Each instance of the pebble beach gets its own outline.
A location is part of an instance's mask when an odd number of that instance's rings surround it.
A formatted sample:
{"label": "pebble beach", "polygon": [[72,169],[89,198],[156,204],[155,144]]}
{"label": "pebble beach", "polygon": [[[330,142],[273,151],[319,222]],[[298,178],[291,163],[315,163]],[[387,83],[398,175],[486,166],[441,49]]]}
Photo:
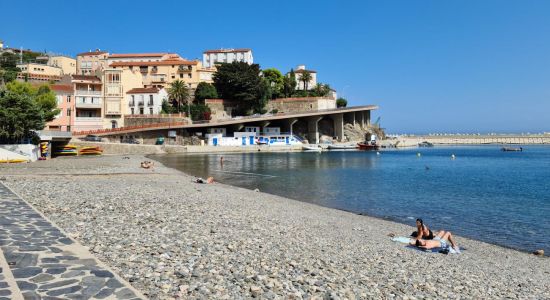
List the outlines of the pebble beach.
{"label": "pebble beach", "polygon": [[550,261],[546,258],[456,236],[463,254],[449,255],[420,251],[392,241],[387,235],[408,236],[414,228],[406,225],[314,205],[277,196],[222,184],[196,184],[193,177],[155,162],[154,170],[140,168],[140,162],[148,159],[140,155],[63,158],[28,164],[0,165],[0,180],[17,193],[144,295],[151,299],[245,299],[250,298],[273,299],[410,299],[433,298],[468,299],[550,299]]}

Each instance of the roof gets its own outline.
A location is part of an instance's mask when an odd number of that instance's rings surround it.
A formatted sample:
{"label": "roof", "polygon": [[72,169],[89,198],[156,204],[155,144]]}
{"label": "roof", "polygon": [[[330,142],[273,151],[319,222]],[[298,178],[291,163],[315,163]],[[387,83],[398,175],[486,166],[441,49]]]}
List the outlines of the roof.
{"label": "roof", "polygon": [[238,49],[221,49],[207,50],[203,52],[206,53],[224,53],[241,52],[245,52],[252,51],[251,49],[247,48],[240,48]]}
{"label": "roof", "polygon": [[97,55],[106,54],[109,52],[105,51],[101,51],[97,50],[95,51],[93,51],[85,52],[77,54],[77,56],[90,56]]}
{"label": "roof", "polygon": [[72,75],[72,80],[83,81],[96,81],[101,83],[101,81],[99,77],[90,75]]}
{"label": "roof", "polygon": [[125,58],[144,57],[160,57],[171,53],[128,53],[126,54],[113,54],[109,55],[109,58]]}
{"label": "roof", "polygon": [[151,88],[135,88],[130,90],[125,93],[129,94],[133,94],[148,93],[158,93],[159,91],[159,89],[155,87]]}
{"label": "roof", "polygon": [[175,65],[197,65],[198,63],[197,61],[179,60],[162,60],[164,61],[144,62],[129,61],[125,62],[114,62],[110,64],[110,67],[127,66],[154,66]]}
{"label": "roof", "polygon": [[303,73],[307,71],[307,72],[312,73],[317,73],[316,71],[312,70],[298,69],[300,70],[295,70],[294,73]]}
{"label": "roof", "polygon": [[50,86],[50,87],[52,91],[57,92],[73,93],[73,87],[72,85],[54,84]]}

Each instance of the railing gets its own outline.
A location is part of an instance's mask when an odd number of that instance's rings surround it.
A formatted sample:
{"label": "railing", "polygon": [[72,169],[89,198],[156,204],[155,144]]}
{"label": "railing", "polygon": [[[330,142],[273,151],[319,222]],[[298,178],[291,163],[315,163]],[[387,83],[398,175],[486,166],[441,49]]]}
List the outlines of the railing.
{"label": "railing", "polygon": [[144,102],[143,101],[139,101],[138,104],[139,107],[143,107],[144,106]]}
{"label": "railing", "polygon": [[148,106],[154,106],[154,102],[152,101],[148,101]]}
{"label": "railing", "polygon": [[135,101],[130,101],[129,103],[129,107],[131,107],[135,106]]}
{"label": "railing", "polygon": [[170,128],[175,127],[184,126],[188,124],[187,122],[167,122],[168,123],[145,124],[147,125],[130,126],[108,129],[103,129],[83,131],[76,131],[72,132],[73,136],[97,135],[98,134],[108,134],[113,133],[111,134],[123,133],[127,131],[133,131],[143,129],[166,128]]}
{"label": "railing", "polygon": [[83,90],[77,90],[79,89],[75,90],[75,95],[84,95],[97,96],[101,96],[101,91],[97,91]]}
{"label": "railing", "polygon": [[184,118],[186,117],[186,113],[179,113],[177,114],[152,114],[144,115],[136,114],[124,115],[125,118]]}

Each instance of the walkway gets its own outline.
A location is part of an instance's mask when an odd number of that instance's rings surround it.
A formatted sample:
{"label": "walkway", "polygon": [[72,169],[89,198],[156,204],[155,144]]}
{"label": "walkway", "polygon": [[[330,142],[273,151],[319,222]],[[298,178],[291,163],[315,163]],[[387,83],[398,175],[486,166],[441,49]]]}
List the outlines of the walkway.
{"label": "walkway", "polygon": [[11,299],[137,299],[145,298],[127,283],[123,281],[105,267],[81,245],[66,236],[63,232],[10,190],[0,183],[0,300]]}

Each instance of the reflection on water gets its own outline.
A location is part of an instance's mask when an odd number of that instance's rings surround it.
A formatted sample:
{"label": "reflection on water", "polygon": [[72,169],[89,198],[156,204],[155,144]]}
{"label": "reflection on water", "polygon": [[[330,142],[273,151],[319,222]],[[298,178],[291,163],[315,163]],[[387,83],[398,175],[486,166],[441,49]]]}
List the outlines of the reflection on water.
{"label": "reflection on water", "polygon": [[[379,156],[375,152],[343,151],[316,153],[265,153],[161,155],[151,157],[167,165],[201,177],[214,176],[217,181],[279,195],[324,206],[377,216],[408,223],[412,225],[416,217],[422,217],[435,229],[443,228],[474,238],[526,250],[550,248],[550,147],[532,146],[522,153],[501,152],[497,146],[459,147],[385,151]],[[419,151],[423,152],[420,158],[415,154]],[[451,154],[455,154],[457,158],[452,161]],[[219,161],[223,156],[223,166]]]}

